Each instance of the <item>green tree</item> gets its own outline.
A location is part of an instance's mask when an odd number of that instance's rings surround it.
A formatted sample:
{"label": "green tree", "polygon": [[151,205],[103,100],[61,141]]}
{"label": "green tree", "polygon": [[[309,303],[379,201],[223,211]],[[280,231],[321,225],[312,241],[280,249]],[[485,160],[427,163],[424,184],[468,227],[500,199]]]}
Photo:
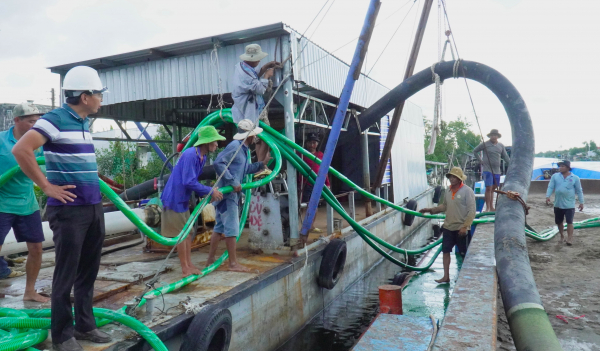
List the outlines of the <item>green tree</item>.
{"label": "green tree", "polygon": [[[466,153],[469,154],[481,142],[481,138],[470,129],[471,125],[465,118],[459,116],[456,120],[448,122],[444,121],[440,122],[440,133],[437,135],[434,153],[430,155],[426,155],[426,160],[438,162],[448,162],[450,157],[454,154],[455,159]],[[426,136],[425,139],[425,150],[427,150],[431,139],[431,130],[432,126],[430,121],[424,118]]]}

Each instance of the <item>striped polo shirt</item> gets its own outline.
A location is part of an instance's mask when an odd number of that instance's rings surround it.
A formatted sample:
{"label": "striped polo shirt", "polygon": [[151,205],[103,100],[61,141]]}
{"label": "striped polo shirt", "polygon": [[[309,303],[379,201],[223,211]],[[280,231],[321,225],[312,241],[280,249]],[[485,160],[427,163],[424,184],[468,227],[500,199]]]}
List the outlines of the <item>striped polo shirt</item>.
{"label": "striped polo shirt", "polygon": [[[48,141],[43,146],[46,163],[46,175],[49,182],[55,185],[76,185],[74,189],[68,190],[77,196],[74,202],[66,202],[71,206],[97,204],[101,202],[101,195],[99,187],[99,180],[94,146],[89,131],[89,120],[81,118],[67,103],[61,108],[56,109],[46,114],[36,122],[33,129],[46,137]],[[53,198],[48,198],[48,206],[61,206],[65,204]]]}

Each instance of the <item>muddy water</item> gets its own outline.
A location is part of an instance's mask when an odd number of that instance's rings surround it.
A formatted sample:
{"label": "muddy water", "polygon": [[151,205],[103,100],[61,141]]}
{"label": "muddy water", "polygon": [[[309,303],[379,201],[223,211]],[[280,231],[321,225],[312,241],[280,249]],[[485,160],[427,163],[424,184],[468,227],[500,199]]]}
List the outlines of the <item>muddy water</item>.
{"label": "muddy water", "polygon": [[[335,351],[350,350],[366,330],[378,313],[378,285],[390,284],[395,274],[403,269],[383,259],[366,274],[322,311],[291,339],[281,346],[277,351],[294,351],[307,350],[320,351],[331,350]],[[461,262],[453,254],[450,272],[452,283],[439,285],[433,281],[443,276],[442,255],[440,255],[432,267],[432,271],[413,276],[409,284],[403,291],[403,309],[405,315],[426,316],[433,315],[437,320],[441,320],[448,305]],[[407,248],[419,248],[434,240],[425,236],[408,238],[401,246]],[[413,258],[409,257],[409,264],[415,265],[419,261],[420,255]]]}

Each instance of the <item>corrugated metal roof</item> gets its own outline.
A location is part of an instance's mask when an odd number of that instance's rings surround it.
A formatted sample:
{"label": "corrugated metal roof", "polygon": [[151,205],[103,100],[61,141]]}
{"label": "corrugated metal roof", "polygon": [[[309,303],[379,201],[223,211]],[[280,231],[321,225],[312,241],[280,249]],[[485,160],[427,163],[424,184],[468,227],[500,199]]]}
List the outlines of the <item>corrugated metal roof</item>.
{"label": "corrugated metal roof", "polygon": [[[311,88],[317,90],[316,94],[328,94],[334,102],[341,92],[349,69],[349,65],[309,40],[301,37],[299,33],[283,23],[277,23],[270,25],[179,43],[154,48],[51,67],[51,71],[63,74],[69,69],[78,65],[87,65],[97,69],[103,82],[111,92],[105,95],[104,104],[109,105],[136,101],[205,95],[231,92],[230,82],[234,67],[247,44],[258,43],[269,55],[268,59],[282,60],[290,55],[282,52],[281,37],[291,35],[294,78],[305,86],[303,91]],[[350,103],[366,108],[390,90],[367,76],[362,75],[356,83]],[[222,44],[218,49],[219,69],[217,75],[216,62],[210,59],[215,40]],[[221,90],[218,84],[219,75],[221,79]],[[276,45],[278,52],[275,56]]]}

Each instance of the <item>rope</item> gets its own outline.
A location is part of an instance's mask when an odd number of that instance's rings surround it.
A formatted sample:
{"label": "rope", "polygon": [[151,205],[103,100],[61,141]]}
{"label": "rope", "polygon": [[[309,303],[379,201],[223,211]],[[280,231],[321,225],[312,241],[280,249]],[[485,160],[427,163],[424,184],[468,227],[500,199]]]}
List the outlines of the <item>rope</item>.
{"label": "rope", "polygon": [[[224,118],[222,115],[222,111],[225,106],[222,90],[222,80],[220,74],[220,67],[218,55],[218,49],[221,47],[220,42],[216,41],[213,46],[213,50],[211,52],[211,66],[217,75],[217,90],[218,88],[217,102],[220,113],[219,117],[225,122]],[[212,88],[211,91],[210,101],[207,109],[207,113],[209,113],[212,106]],[[211,89],[212,87],[212,78],[211,80]]]}
{"label": "rope", "polygon": [[529,213],[530,206],[526,205],[526,203],[521,197],[519,193],[514,191],[507,191],[495,190],[496,193],[500,194],[505,195],[510,199],[516,201],[518,201],[522,206],[524,210],[526,217]]}
{"label": "rope", "polygon": [[439,75],[435,71],[435,67],[438,63],[434,63],[431,67],[432,79],[435,83],[435,96],[434,111],[433,122],[430,141],[427,153],[429,155],[434,153],[435,149],[437,136],[440,132],[439,127],[439,121],[441,117],[441,87],[442,83]]}

